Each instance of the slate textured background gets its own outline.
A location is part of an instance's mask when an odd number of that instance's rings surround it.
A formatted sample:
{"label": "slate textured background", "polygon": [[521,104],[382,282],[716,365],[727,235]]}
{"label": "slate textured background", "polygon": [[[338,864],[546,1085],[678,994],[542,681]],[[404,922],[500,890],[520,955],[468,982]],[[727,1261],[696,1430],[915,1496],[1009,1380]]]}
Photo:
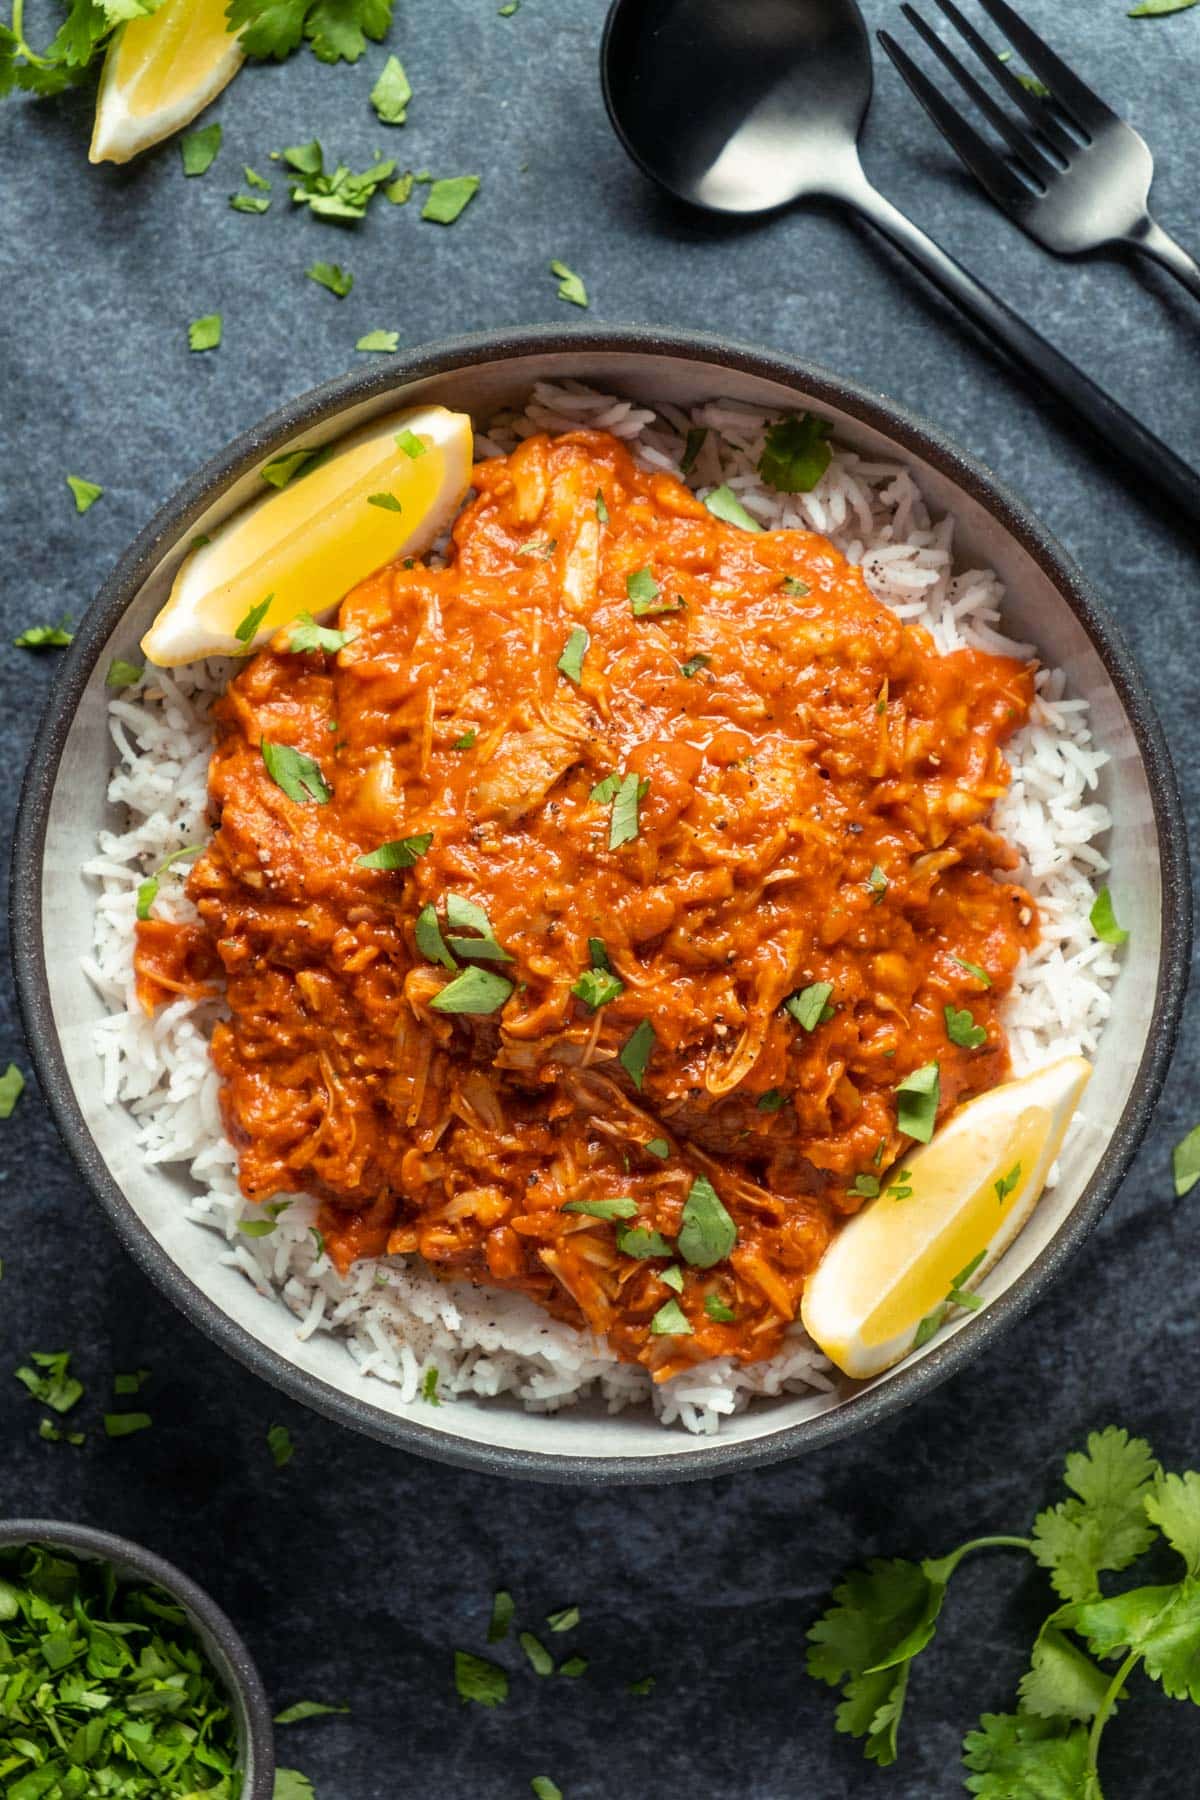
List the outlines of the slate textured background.
{"label": "slate textured background", "polygon": [[[1132,1177],[1068,1277],[995,1352],[885,1429],[790,1466],[696,1488],[585,1493],[498,1483],[406,1459],[294,1408],[195,1334],[125,1260],[57,1142],[32,1087],[0,1134],[0,1514],[34,1511],[106,1525],[144,1540],[204,1580],[240,1623],[280,1705],[301,1696],[351,1700],[353,1715],[281,1731],[280,1758],[308,1771],[322,1800],[519,1800],[534,1773],[552,1773],[571,1800],[623,1800],[685,1792],[716,1800],[832,1800],[868,1794],[923,1800],[960,1793],[959,1738],[981,1711],[1008,1706],[1046,1591],[1018,1560],[1000,1557],[963,1570],[940,1645],[914,1676],[899,1768],[881,1775],[832,1732],[833,1698],[800,1676],[804,1631],[837,1572],[866,1554],[934,1553],[979,1530],[1019,1530],[1049,1495],[1061,1453],[1110,1419],[1149,1434],[1164,1458],[1199,1463],[1196,1208],[1171,1197],[1169,1146],[1198,1120],[1195,1006],[1168,1087]],[[563,318],[546,263],[560,257],[587,278],[594,317],[702,327],[806,354],[886,390],[940,422],[1033,501],[1112,602],[1165,714],[1195,827],[1200,783],[1194,638],[1197,563],[1185,539],[999,361],[864,227],[819,209],[732,227],[688,215],[648,191],[609,135],[595,76],[601,0],[527,0],[506,20],[489,0],[398,0],[392,38],[417,92],[404,130],[377,127],[366,97],[387,51],[374,46],[356,69],[320,67],[310,56],[245,72],[210,112],[226,129],[221,159],[204,179],[184,180],[174,143],[123,169],[87,167],[88,100],[0,108],[0,389],[5,448],[0,507],[1,644],[26,624],[79,613],[128,538],[200,458],[282,399],[346,368],[365,330],[395,327],[406,345],[492,324]],[[1001,219],[962,178],[887,66],[881,68],[864,160],[881,187],[1193,459],[1200,457],[1199,308],[1163,274],[1116,258],[1056,263]],[[1164,223],[1200,242],[1195,180],[1200,11],[1134,22],[1120,0],[1029,0],[1025,11],[1148,136],[1161,162],[1154,197]],[[241,164],[313,135],[358,168],[381,142],[405,166],[484,175],[482,194],[450,231],[383,204],[351,232],[275,205],[260,219],[227,208]],[[481,1647],[491,1590],[511,1586],[525,1622],[575,1600],[585,1621],[569,1642],[593,1659],[583,1681],[547,1683],[515,1667],[511,1704],[493,1713],[460,1707],[449,1680],[452,1647]],[[113,1370],[148,1365],[152,1432],[73,1452],[37,1440],[37,1412],[8,1373],[29,1349],[67,1347],[88,1387],[86,1423],[99,1418]],[[1111,1798],[1187,1789],[1200,1746],[1197,1716],[1138,1692],[1109,1734],[1106,1789]],[[0,822],[7,838],[24,754],[55,659],[0,649]],[[186,322],[209,309],[224,312],[225,340],[217,354],[188,355]],[[342,261],[357,279],[342,303],[303,278],[314,258]],[[27,1062],[7,982],[0,997],[0,1058]],[[104,483],[104,500],[79,519],[62,478],[71,471]],[[291,1428],[296,1459],[275,1473],[264,1437],[275,1420]],[[890,0],[867,0],[870,24],[898,24]],[[626,1681],[655,1673],[653,1697],[629,1699]]]}

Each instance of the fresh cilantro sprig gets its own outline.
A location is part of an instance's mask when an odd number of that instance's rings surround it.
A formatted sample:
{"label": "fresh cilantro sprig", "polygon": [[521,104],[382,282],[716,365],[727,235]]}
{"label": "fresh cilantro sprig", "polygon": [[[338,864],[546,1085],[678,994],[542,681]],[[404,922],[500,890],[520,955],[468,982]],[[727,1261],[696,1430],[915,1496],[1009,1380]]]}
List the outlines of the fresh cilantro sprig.
{"label": "fresh cilantro sprig", "polygon": [[[1067,1497],[1036,1515],[1029,1537],[990,1536],[973,1539],[938,1560],[877,1559],[848,1575],[834,1591],[834,1604],[810,1629],[809,1674],[842,1691],[836,1729],[864,1740],[864,1754],[882,1767],[893,1763],[912,1663],[934,1638],[950,1578],[966,1555],[991,1547],[1023,1549],[1045,1569],[1062,1602],[1041,1625],[1012,1714],[985,1714],[964,1741],[965,1787],[980,1800],[1009,1800],[1016,1795],[1040,1796],[1044,1800],[1103,1800],[1098,1764],[1101,1736],[1139,1668],[1171,1697],[1200,1703],[1200,1473],[1164,1474],[1148,1443],[1115,1426],[1090,1435],[1085,1449],[1067,1456],[1064,1472]],[[1155,1546],[1173,1551],[1184,1565],[1177,1579],[1106,1594],[1100,1578],[1124,1570]]]}

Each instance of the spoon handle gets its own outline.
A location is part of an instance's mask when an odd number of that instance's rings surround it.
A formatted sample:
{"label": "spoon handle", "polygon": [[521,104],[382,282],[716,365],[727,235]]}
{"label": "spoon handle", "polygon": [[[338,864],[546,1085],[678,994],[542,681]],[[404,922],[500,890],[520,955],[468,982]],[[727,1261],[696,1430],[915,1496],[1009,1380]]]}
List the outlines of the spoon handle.
{"label": "spoon handle", "polygon": [[963,267],[863,178],[838,193],[883,233],[1000,346],[1039,377],[1043,384],[1091,427],[1112,457],[1121,459],[1145,481],[1154,483],[1185,515],[1191,524],[1200,524],[1200,475],[1105,391]]}

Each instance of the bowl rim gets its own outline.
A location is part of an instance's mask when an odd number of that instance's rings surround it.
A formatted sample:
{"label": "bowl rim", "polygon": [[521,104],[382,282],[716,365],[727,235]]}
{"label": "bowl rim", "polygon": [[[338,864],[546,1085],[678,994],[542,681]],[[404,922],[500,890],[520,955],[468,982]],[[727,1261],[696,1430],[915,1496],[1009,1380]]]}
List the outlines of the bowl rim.
{"label": "bowl rim", "polygon": [[[36,1543],[80,1556],[124,1565],[140,1578],[160,1586],[184,1605],[218,1645],[233,1676],[232,1706],[248,1755],[249,1779],[244,1785],[239,1800],[271,1800],[275,1771],[274,1738],[271,1710],[261,1676],[236,1626],[206,1590],[168,1560],[138,1543],[101,1528],[71,1522],[32,1518],[0,1519],[0,1550]],[[229,1684],[219,1669],[216,1678],[228,1688]]]}
{"label": "bowl rim", "polygon": [[[92,600],[51,686],[30,752],[17,812],[10,880],[10,931],[17,995],[31,1058],[58,1132],[128,1253],[190,1321],[246,1367],[313,1410],[386,1443],[453,1466],[495,1475],[578,1485],[645,1485],[707,1478],[773,1463],[880,1423],[957,1372],[1026,1312],[1074,1254],[1113,1199],[1150,1121],[1176,1041],[1188,979],[1192,912],[1184,815],[1170,754],[1149,691],[1120,630],[1064,547],[992,470],[938,428],[890,398],[814,363],[711,334],[660,327],[581,324],[503,328],[443,340],[333,379],[296,397],[244,431],[184,481],[135,538]],[[560,1453],[475,1442],[380,1409],[289,1363],[224,1313],[163,1250],[119,1189],[85,1122],[66,1068],[51,1005],[41,913],[41,872],[48,818],[61,759],[86,683],[111,633],[162,555],[183,537],[214,495],[280,447],[350,408],[412,383],[499,361],[565,352],[698,362],[780,383],[885,434],[900,450],[930,464],[988,512],[1036,563],[1083,626],[1129,718],[1150,791],[1162,879],[1160,960],[1147,1041],[1131,1093],[1088,1184],[1056,1234],[1009,1288],[944,1343],[833,1409],[742,1443],[697,1438],[687,1449],[639,1456]]]}

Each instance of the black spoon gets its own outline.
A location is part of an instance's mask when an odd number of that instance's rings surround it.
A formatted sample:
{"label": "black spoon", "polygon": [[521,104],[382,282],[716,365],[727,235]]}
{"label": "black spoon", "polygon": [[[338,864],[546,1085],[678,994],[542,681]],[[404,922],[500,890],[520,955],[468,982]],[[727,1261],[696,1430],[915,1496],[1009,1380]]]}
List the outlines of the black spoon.
{"label": "black spoon", "polygon": [[646,173],[682,200],[717,213],[754,214],[803,198],[823,197],[854,208],[880,230],[988,335],[1099,434],[1107,453],[1132,465],[1142,480],[1154,482],[1193,523],[1200,521],[1200,475],[936,244],[870,184],[862,168],[857,145],[872,93],[872,64],[866,27],[854,0],[612,0],[601,49],[603,91],[611,120],[627,151]]}

